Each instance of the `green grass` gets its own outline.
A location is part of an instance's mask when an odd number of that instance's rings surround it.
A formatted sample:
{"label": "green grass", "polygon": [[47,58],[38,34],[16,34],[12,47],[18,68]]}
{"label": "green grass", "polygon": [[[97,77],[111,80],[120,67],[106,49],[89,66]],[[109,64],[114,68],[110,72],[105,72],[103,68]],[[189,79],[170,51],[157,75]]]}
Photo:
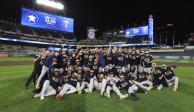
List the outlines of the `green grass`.
{"label": "green grass", "polygon": [[7,61],[13,61],[11,62],[16,61],[32,61],[33,59],[33,57],[10,57],[6,58],[0,58],[0,62]]}
{"label": "green grass", "polygon": [[180,67],[176,69],[176,73],[180,79],[180,84],[178,92],[173,92],[171,88],[166,88],[161,91],[150,91],[147,95],[138,93],[141,99],[138,101],[133,101],[129,99],[123,100],[119,100],[114,93],[111,98],[100,97],[98,92],[91,94],[84,94],[80,95],[76,94],[66,96],[60,101],[56,101],[54,97],[48,97],[45,101],[41,101],[38,99],[32,99],[33,94],[32,93],[32,88],[26,92],[23,90],[23,86],[32,69],[32,65],[24,65],[20,66],[0,67],[0,111],[3,112],[193,112],[194,110],[194,73],[194,68],[190,67]]}

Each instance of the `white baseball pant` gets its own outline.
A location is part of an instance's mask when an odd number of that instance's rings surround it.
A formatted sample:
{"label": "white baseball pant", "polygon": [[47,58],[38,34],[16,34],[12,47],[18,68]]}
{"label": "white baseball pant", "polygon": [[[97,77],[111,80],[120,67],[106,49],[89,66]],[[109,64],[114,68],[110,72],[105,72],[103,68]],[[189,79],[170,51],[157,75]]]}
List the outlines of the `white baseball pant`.
{"label": "white baseball pant", "polygon": [[135,85],[131,85],[133,86],[129,87],[128,92],[129,94],[134,93],[138,90],[138,87]]}
{"label": "white baseball pant", "polygon": [[174,89],[178,89],[179,78],[177,76],[173,76],[172,79],[168,80],[165,81],[168,83],[168,86],[172,86],[174,83]]}
{"label": "white baseball pant", "polygon": [[36,89],[38,89],[40,87],[40,83],[43,77],[49,69],[49,68],[44,65],[43,65],[41,73],[39,77],[38,78],[36,85]]}
{"label": "white baseball pant", "polygon": [[111,90],[113,90],[119,97],[124,96],[122,94],[116,85],[111,86],[113,87],[109,86],[108,85],[106,89],[106,93],[109,97],[110,95]]}
{"label": "white baseball pant", "polygon": [[[135,84],[141,88],[148,91],[152,89],[153,87],[153,83],[151,81],[147,80],[148,81],[144,81],[140,82],[134,81]],[[148,85],[148,87],[146,86],[144,85]]]}
{"label": "white baseball pant", "polygon": [[75,87],[69,84],[64,84],[62,89],[59,94],[63,96],[65,94],[71,94],[76,92],[77,90]]}
{"label": "white baseball pant", "polygon": [[50,85],[50,81],[48,80],[46,80],[43,85],[43,87],[40,93],[35,95],[34,97],[36,98],[37,97],[41,97],[43,100],[45,96],[47,97],[48,96],[52,96],[56,94],[56,90]]}

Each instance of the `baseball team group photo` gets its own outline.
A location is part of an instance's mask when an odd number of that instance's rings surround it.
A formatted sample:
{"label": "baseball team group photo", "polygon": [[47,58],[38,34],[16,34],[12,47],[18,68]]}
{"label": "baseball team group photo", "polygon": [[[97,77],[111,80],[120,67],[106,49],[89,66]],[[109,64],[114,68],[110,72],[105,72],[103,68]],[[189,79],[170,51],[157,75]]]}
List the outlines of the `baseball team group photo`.
{"label": "baseball team group photo", "polygon": [[178,1],[174,0],[168,1],[131,1],[125,0],[121,1],[99,0],[18,0],[13,1],[8,0],[0,2],[0,104],[0,112],[101,112],[194,112],[194,18],[193,1]]}

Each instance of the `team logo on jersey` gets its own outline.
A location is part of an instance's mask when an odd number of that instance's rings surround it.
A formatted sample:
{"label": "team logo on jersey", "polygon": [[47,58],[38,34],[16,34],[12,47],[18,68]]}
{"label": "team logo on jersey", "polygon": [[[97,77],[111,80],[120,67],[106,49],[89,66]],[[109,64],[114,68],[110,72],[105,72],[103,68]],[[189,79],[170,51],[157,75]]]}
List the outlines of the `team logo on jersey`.
{"label": "team logo on jersey", "polygon": [[37,14],[33,12],[32,13],[28,13],[26,17],[29,23],[33,23],[33,24],[38,22],[39,19]]}

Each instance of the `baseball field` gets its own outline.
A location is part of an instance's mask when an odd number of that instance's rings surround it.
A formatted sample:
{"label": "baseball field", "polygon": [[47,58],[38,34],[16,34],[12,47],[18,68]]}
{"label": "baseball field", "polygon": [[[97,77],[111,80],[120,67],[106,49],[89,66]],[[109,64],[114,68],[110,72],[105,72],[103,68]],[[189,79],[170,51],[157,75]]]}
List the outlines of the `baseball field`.
{"label": "baseball field", "polygon": [[175,70],[176,74],[180,78],[179,88],[177,92],[173,92],[171,88],[164,88],[160,91],[152,91],[147,94],[138,93],[137,95],[141,98],[139,101],[134,101],[129,98],[125,100],[121,100],[113,93],[111,98],[101,97],[97,91],[92,94],[80,94],[82,95],[74,94],[66,96],[60,101],[55,100],[55,97],[50,97],[43,101],[41,101],[38,99],[33,99],[32,86],[26,91],[23,89],[25,81],[30,74],[32,70],[33,66],[32,58],[0,58],[0,112],[194,112],[194,61],[188,60],[156,60],[154,61],[160,64],[165,63],[169,65],[179,65]]}

